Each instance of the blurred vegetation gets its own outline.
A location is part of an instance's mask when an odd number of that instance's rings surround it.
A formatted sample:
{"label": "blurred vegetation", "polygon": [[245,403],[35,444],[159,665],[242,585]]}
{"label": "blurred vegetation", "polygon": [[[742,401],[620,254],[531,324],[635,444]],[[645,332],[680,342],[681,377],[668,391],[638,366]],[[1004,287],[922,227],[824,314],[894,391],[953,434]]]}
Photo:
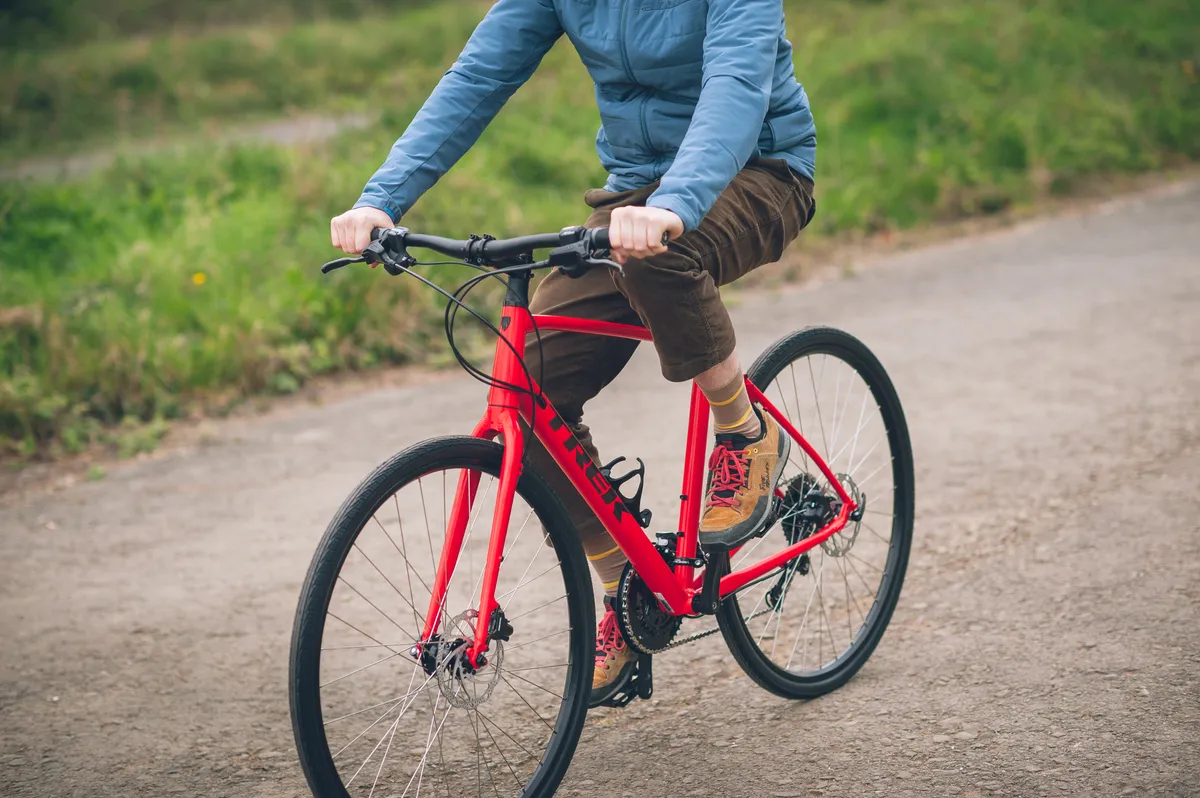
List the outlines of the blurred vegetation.
{"label": "blurred vegetation", "polygon": [[275,24],[292,24],[320,19],[353,19],[368,14],[390,11],[417,5],[425,0],[239,0],[3,0],[0,4],[0,48],[39,49],[64,47],[88,41],[182,29],[210,28],[271,20]]}
{"label": "blurred vegetation", "polygon": [[159,36],[95,41],[67,50],[17,49],[0,59],[0,95],[10,100],[0,104],[0,161],[49,152],[70,152],[86,146],[106,146],[131,138],[205,131],[218,135],[226,125],[314,109],[329,113],[364,110],[373,103],[390,107],[422,98],[456,56],[480,16],[476,6],[452,3],[459,13],[407,2],[413,9],[386,21],[350,19],[280,27],[277,22],[222,27],[197,33],[185,28]]}
{"label": "blurred vegetation", "polygon": [[[13,154],[176,125],[218,125],[228,120],[295,109],[381,108],[384,116],[375,128],[304,146],[219,145],[126,160],[78,182],[0,182],[0,445],[27,454],[75,451],[136,422],[152,422],[127,449],[153,445],[165,420],[202,408],[218,411],[255,392],[292,392],[317,373],[443,358],[440,299],[414,282],[353,268],[322,278],[315,268],[330,256],[327,219],[349,205],[468,34],[480,7],[442,4],[360,21],[320,21],[285,26],[259,25],[91,44],[53,54],[11,53],[0,84],[10,97],[41,97],[4,110],[3,148]],[[1109,0],[979,0],[970,4],[946,0],[787,0],[789,30],[818,124],[818,215],[808,236],[877,231],[994,212],[1070,188],[1090,175],[1145,171],[1200,157],[1199,5],[1189,0],[1132,3]],[[500,235],[557,229],[584,216],[580,193],[604,180],[592,146],[598,121],[589,79],[569,45],[558,46],[473,150],[405,220],[411,227],[453,236],[482,231]],[[448,283],[464,275],[452,267],[434,267],[435,278]]]}

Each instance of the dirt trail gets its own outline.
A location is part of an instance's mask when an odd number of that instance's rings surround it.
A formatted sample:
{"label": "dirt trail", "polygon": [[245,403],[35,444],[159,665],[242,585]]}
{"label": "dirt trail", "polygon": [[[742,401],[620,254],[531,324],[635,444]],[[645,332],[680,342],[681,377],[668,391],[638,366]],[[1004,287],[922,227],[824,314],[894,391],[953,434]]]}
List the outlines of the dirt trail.
{"label": "dirt trail", "polygon": [[176,151],[206,143],[240,144],[261,143],[285,145],[321,141],[347,131],[365,128],[377,120],[376,114],[357,113],[338,116],[307,114],[249,124],[228,125],[212,122],[197,128],[202,131],[189,134],[177,134],[160,138],[134,139],[115,147],[86,150],[72,155],[51,155],[30,157],[8,164],[0,164],[0,180],[26,179],[55,180],[79,178],[109,166],[124,156],[143,157],[148,154]]}
{"label": "dirt trail", "polygon": [[[789,703],[760,691],[738,670],[716,637],[657,659],[655,700],[593,714],[561,794],[619,796],[1200,795],[1200,306],[1200,182],[1149,198],[1115,203],[1093,213],[895,257],[855,278],[804,288],[736,294],[734,315],[747,361],[787,329],[821,322],[843,327],[869,343],[892,374],[910,419],[917,465],[918,526],[908,578],[893,624],[872,660],[847,687],[817,702]],[[296,595],[316,540],[342,498],[379,460],[427,435],[467,431],[482,407],[478,385],[457,376],[223,426],[207,445],[117,470],[105,480],[0,508],[0,794],[6,796],[295,796],[304,790],[291,743],[286,700],[287,647]],[[650,467],[649,494],[662,519],[677,488],[686,388],[664,384],[647,349],[588,415],[605,452],[643,456]]]}

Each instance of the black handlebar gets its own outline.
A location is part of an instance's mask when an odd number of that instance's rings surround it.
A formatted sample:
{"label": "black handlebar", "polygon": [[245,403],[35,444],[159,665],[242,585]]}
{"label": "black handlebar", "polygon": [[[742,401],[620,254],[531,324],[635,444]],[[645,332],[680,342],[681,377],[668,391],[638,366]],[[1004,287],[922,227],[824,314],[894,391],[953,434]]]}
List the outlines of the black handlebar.
{"label": "black handlebar", "polygon": [[388,238],[399,238],[389,249],[414,247],[432,250],[448,257],[484,264],[510,260],[529,254],[536,250],[557,248],[586,241],[590,250],[607,250],[609,246],[608,228],[587,229],[580,227],[569,227],[557,233],[522,236],[508,239],[493,239],[486,237],[475,237],[465,240],[457,240],[434,236],[413,233],[404,228],[377,228],[371,232],[372,241]]}
{"label": "black handlebar", "polygon": [[[414,233],[403,227],[373,229],[371,233],[371,242],[360,257],[340,258],[325,264],[320,271],[327,273],[347,265],[360,262],[381,263],[390,274],[400,274],[417,261],[407,252],[410,247],[432,250],[450,258],[481,266],[518,266],[526,263],[532,268],[556,266],[571,277],[581,276],[591,265],[602,264],[620,269],[618,265],[609,260],[610,241],[608,228],[568,227],[557,233],[523,236],[507,239],[474,236],[464,241]],[[531,254],[538,249],[551,249],[546,261],[534,263]],[[664,233],[663,244],[670,237]]]}

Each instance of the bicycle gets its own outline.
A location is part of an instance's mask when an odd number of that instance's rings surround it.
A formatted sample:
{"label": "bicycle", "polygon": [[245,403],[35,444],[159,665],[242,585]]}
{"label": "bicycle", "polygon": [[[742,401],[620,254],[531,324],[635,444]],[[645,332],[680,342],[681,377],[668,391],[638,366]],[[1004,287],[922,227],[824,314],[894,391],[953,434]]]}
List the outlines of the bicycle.
{"label": "bicycle", "polygon": [[[609,259],[606,229],[567,228],[559,233],[499,240],[481,236],[459,241],[393,229],[378,231],[361,257],[328,262],[324,273],[356,261],[382,265],[389,274],[413,276],[449,298],[444,322],[452,350],[463,367],[489,385],[487,409],[470,437],[439,437],[410,447],[376,468],[344,502],[320,542],[302,589],[291,644],[290,701],[297,750],[315,796],[440,794],[553,795],[571,762],[587,711],[595,632],[594,598],[587,563],[563,505],[538,472],[524,465],[528,435],[536,435],[630,559],[618,586],[618,621],[625,639],[641,653],[636,670],[611,705],[652,696],[654,655],[719,631],[739,665],[759,686],[788,699],[816,698],[846,683],[870,657],[888,624],[903,584],[913,526],[913,466],[906,424],[897,395],[882,365],[857,338],[827,327],[791,332],[767,349],[747,372],[747,391],[796,443],[775,497],[771,516],[752,540],[731,551],[701,551],[696,542],[708,440],[708,403],[693,384],[677,529],[647,537],[652,514],[641,506],[644,464],[621,476],[589,458],[523,363],[527,340],[549,330],[651,340],[645,327],[529,313],[529,284],[536,269],[556,267],[573,276],[589,268],[621,268]],[[489,326],[498,338],[490,374],[470,364],[454,344],[454,320],[463,308]],[[410,248],[426,248],[482,271],[451,293],[417,273]],[[508,284],[498,327],[463,301],[472,287],[494,276]],[[683,619],[715,616],[716,628],[678,639]],[[836,373],[832,405],[823,406],[831,364]],[[751,563],[750,559],[764,543],[777,550]],[[490,518],[490,532],[475,536],[480,517]],[[640,483],[631,497],[620,490],[634,476]],[[817,446],[803,437],[806,420]]]}

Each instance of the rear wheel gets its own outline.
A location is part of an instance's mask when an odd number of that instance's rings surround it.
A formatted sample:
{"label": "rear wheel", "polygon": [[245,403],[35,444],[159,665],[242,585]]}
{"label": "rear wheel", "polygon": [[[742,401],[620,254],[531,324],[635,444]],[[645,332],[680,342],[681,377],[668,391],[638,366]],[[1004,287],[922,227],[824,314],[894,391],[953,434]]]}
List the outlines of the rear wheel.
{"label": "rear wheel", "polygon": [[[321,541],[303,587],[293,633],[290,680],[292,720],[299,756],[313,794],[319,797],[429,795],[552,795],[569,765],[586,715],[594,642],[594,609],[585,557],[561,504],[538,474],[527,467],[518,484],[495,596],[513,630],[507,640],[492,639],[484,667],[472,668],[460,654],[472,639],[502,457],[500,445],[472,438],[443,438],[417,445],[378,467],[344,503]],[[439,642],[419,641],[456,489],[462,474],[479,478],[461,550],[440,614]],[[419,642],[434,662],[420,662],[410,653]]]}
{"label": "rear wheel", "polygon": [[[909,435],[900,402],[882,365],[860,341],[836,329],[811,328],[784,337],[758,358],[747,375],[807,439],[864,509],[861,523],[850,522],[842,531],[721,603],[716,617],[730,650],[745,672],[765,689],[787,698],[813,698],[840,687],[863,666],[881,639],[901,592],[913,530],[913,467]],[[780,485],[781,517],[763,536],[748,543],[730,557],[735,571],[814,533],[823,522],[807,521],[814,513],[830,519],[837,509],[836,499],[828,483],[800,446],[794,445]]]}

